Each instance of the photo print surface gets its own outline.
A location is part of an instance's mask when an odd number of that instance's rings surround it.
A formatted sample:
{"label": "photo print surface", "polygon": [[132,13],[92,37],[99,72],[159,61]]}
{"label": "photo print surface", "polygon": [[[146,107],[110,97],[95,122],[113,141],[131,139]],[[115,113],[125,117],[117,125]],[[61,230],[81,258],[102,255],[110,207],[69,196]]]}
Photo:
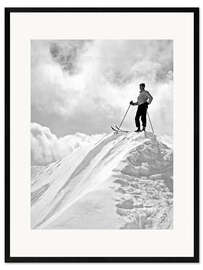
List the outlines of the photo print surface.
{"label": "photo print surface", "polygon": [[152,230],[173,229],[173,40],[31,40],[31,225],[32,229],[117,229]]}

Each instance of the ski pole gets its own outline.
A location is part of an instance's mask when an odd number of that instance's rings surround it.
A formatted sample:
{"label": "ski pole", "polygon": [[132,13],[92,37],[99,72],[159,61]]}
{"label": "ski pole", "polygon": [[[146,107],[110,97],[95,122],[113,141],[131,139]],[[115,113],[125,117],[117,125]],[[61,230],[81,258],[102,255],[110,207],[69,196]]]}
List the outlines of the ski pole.
{"label": "ski pole", "polygon": [[126,116],[129,110],[131,105],[129,104],[128,108],[119,126],[119,130],[120,128],[121,127]]}
{"label": "ski pole", "polygon": [[154,135],[154,131],[150,117],[148,111],[147,113],[148,117],[151,127],[153,134],[154,137],[157,143],[157,147],[160,155],[161,155],[161,151],[160,146],[155,134]]}
{"label": "ski pole", "polygon": [[151,120],[148,112],[147,113],[150,124],[153,134],[154,134],[154,131]]}

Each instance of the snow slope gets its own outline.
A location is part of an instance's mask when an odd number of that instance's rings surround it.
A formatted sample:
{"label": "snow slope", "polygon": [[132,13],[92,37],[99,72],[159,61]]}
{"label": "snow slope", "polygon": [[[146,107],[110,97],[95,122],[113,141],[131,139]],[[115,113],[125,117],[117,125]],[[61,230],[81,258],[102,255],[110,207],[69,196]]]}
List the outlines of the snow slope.
{"label": "snow slope", "polygon": [[157,140],[150,132],[137,134],[132,132],[127,134],[110,134],[105,136],[97,142],[80,148],[76,150],[70,155],[51,164],[33,175],[31,187],[31,223],[33,229],[167,229],[172,228],[173,212],[173,150],[166,144]]}

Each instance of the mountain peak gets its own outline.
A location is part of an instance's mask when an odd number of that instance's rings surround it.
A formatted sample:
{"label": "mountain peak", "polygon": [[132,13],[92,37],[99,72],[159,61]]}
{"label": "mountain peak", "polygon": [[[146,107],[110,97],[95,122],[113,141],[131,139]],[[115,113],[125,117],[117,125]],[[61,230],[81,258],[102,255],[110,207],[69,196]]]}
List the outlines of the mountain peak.
{"label": "mountain peak", "polygon": [[159,140],[150,132],[140,133],[131,132],[127,134],[116,134],[112,133],[105,136],[94,144],[90,144],[80,148],[68,156],[44,168],[32,181],[32,227],[36,229],[122,229],[164,229],[172,227],[173,193],[173,151],[168,145]]}

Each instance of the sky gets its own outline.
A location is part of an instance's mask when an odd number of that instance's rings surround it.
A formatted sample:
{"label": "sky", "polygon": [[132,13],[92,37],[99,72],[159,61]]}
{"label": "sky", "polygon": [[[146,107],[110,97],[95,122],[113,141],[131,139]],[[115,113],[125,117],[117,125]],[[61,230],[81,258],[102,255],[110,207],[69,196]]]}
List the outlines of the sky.
{"label": "sky", "polygon": [[[154,98],[148,110],[156,134],[172,136],[173,130],[173,40],[31,40],[31,119],[32,153],[34,157],[39,150],[50,145],[50,138],[55,139],[51,141],[51,146],[60,145],[59,140],[70,135],[83,133],[91,136],[95,134],[102,134],[111,132],[111,124],[119,124],[129,104],[130,100],[136,101],[139,91],[139,83],[145,83],[147,89]],[[135,130],[134,120],[137,107],[131,107],[123,125],[126,129]],[[33,158],[33,160],[43,160],[43,150],[40,157]],[[39,141],[40,136],[46,137],[47,143],[41,142],[45,139]],[[51,149],[52,156],[55,156],[55,150]],[[147,129],[151,130],[149,124]],[[48,161],[53,159],[48,157]]]}

